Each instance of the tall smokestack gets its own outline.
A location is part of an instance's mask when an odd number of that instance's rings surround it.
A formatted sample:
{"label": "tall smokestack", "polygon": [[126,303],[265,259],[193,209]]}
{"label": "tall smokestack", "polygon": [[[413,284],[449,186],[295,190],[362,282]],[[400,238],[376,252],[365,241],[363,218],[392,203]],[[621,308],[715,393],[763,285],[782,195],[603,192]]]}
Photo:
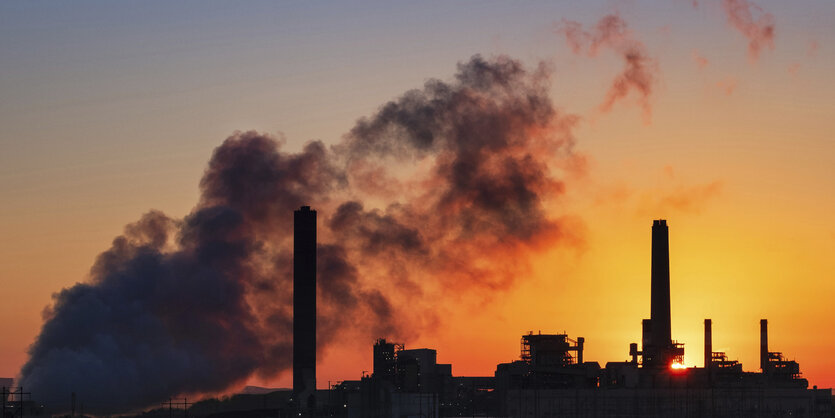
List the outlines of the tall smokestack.
{"label": "tall smokestack", "polygon": [[652,335],[650,340],[658,356],[657,361],[666,363],[669,359],[667,356],[669,349],[672,345],[671,338],[670,286],[668,227],[665,220],[654,220],[652,228],[651,282],[651,325]]}
{"label": "tall smokestack", "polygon": [[711,319],[704,319],[704,366],[706,369],[709,368],[712,362],[712,323]]}
{"label": "tall smokestack", "polygon": [[760,324],[761,333],[760,340],[760,363],[761,369],[764,373],[766,371],[768,362],[768,340],[767,319],[761,319]]}
{"label": "tall smokestack", "polygon": [[311,409],[315,407],[316,373],[316,234],[317,228],[316,211],[311,210],[309,206],[303,206],[294,212],[294,311],[293,328],[294,332],[293,349],[293,390],[297,403],[301,409]]}

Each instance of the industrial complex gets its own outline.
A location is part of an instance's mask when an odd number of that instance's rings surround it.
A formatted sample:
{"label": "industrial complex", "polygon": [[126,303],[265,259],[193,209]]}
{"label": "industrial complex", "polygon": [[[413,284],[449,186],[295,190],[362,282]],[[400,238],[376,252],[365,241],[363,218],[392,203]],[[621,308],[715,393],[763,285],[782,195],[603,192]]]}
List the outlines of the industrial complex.
{"label": "industrial complex", "polygon": [[[477,417],[677,417],[681,418],[698,417],[790,417],[835,418],[832,390],[811,387],[801,375],[799,365],[768,346],[768,320],[760,320],[760,357],[759,372],[744,371],[740,363],[713,349],[711,318],[704,320],[704,367],[682,366],[684,346],[672,339],[668,226],[665,220],[655,220],[652,225],[650,318],[642,321],[640,342],[628,344],[629,361],[601,363],[584,359],[585,338],[562,334],[529,333],[521,336],[519,360],[497,365],[492,376],[453,376],[451,364],[437,364],[437,350],[427,348],[411,349],[383,338],[377,339],[369,351],[373,356],[373,371],[362,375],[360,379],[339,382],[326,389],[316,389],[316,211],[305,205],[294,213],[294,310],[293,389],[241,394],[221,400],[211,399],[190,404],[184,400],[180,409],[173,400],[167,407],[143,413],[143,417],[185,416],[200,417]],[[15,394],[4,393],[3,417],[18,416],[40,414],[32,401],[24,404],[22,390],[15,403]]]}
{"label": "industrial complex", "polygon": [[[380,338],[373,344],[373,372],[359,380],[345,381],[319,393],[316,402],[298,410],[301,415],[357,417],[441,417],[464,416],[521,417],[833,417],[832,389],[809,388],[807,380],[802,379],[798,362],[786,360],[782,354],[768,349],[768,320],[761,320],[760,372],[744,372],[741,364],[712,349],[712,321],[704,320],[704,364],[702,368],[682,366],[683,344],[672,340],[670,299],[669,232],[666,220],[655,220],[652,225],[650,318],[642,321],[641,342],[629,344],[630,361],[601,363],[584,361],[584,337],[571,338],[565,334],[529,334],[521,336],[520,360],[497,365],[494,376],[474,377],[453,377],[451,364],[437,364],[435,349],[407,349],[402,345]],[[298,397],[307,386],[293,388]],[[307,364],[295,363],[293,368],[308,368]],[[296,265],[296,272],[309,270]],[[300,212],[295,212],[298,229]],[[299,237],[295,238],[308,241],[310,237]]]}

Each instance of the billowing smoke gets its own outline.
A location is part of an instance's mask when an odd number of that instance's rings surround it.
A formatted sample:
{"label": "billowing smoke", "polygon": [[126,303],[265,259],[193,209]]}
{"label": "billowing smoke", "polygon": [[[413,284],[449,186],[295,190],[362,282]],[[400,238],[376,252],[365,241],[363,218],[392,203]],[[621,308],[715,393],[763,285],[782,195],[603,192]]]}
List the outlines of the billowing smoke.
{"label": "billowing smoke", "polygon": [[236,133],[215,150],[201,182],[201,199],[185,219],[174,219],[154,210],[128,226],[92,267],[89,280],[56,293],[42,329],[21,372],[21,383],[39,399],[56,402],[76,391],[92,413],[116,413],[157,405],[171,396],[224,391],[254,375],[273,376],[290,369],[292,355],[292,211],[304,204],[319,210],[319,349],[324,352],[330,343],[349,334],[370,341],[380,335],[407,341],[425,325],[439,322],[434,308],[454,289],[487,298],[524,276],[530,255],[573,234],[547,209],[566,188],[557,176],[573,159],[571,130],[576,118],[558,113],[548,94],[548,71],[543,65],[531,71],[506,56],[488,60],[476,56],[459,66],[454,81],[433,80],[382,106],[375,115],[361,119],[334,147],[311,141],[298,153],[284,152],[282,140],[254,132]]}
{"label": "billowing smoke", "polygon": [[[115,239],[111,248],[100,255],[91,270],[89,282],[77,284],[54,295],[53,305],[46,310],[44,327],[30,350],[30,358],[21,371],[22,383],[40,400],[62,400],[73,390],[87,400],[88,411],[99,413],[122,412],[153,405],[175,394],[220,391],[258,371],[268,373],[286,369],[291,363],[292,292],[287,236],[291,230],[292,208],[319,198],[341,183],[337,171],[331,166],[322,143],[311,143],[299,154],[280,153],[276,140],[250,132],[231,136],[215,152],[201,183],[202,199],[184,220],[173,220],[154,210],[135,223],[127,226],[123,235]],[[361,310],[362,303],[348,307]]]}
{"label": "billowing smoke", "polygon": [[729,24],[745,36],[748,40],[748,50],[750,58],[755,60],[759,57],[760,51],[764,48],[774,49],[775,25],[775,20],[773,15],[764,11],[754,3],[747,0],[722,0],[722,6],[727,16]]}
{"label": "billowing smoke", "polygon": [[651,106],[650,99],[656,82],[658,70],[655,60],[649,56],[643,43],[636,39],[628,28],[626,21],[616,14],[610,14],[599,20],[590,31],[586,31],[579,22],[563,20],[556,31],[565,36],[566,42],[575,54],[585,54],[592,57],[596,56],[602,49],[610,49],[623,58],[624,65],[622,71],[613,80],[600,107],[600,111],[609,112],[615,103],[626,98],[632,91],[637,95],[637,99],[644,112],[647,121],[651,115]]}

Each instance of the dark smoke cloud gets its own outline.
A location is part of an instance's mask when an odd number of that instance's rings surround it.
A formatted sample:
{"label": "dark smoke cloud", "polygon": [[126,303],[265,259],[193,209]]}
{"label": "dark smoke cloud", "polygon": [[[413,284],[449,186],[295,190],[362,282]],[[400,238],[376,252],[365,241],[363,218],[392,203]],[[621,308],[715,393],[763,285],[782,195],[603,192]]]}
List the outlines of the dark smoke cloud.
{"label": "dark smoke cloud", "polygon": [[346,144],[350,155],[365,159],[393,155],[399,159],[414,162],[431,155],[435,157],[428,183],[433,185],[419,201],[427,208],[417,209],[414,204],[396,208],[390,215],[416,210],[420,213],[401,213],[401,217],[427,217],[420,222],[441,222],[445,228],[423,228],[430,233],[455,231],[457,239],[478,235],[490,235],[498,239],[526,240],[557,227],[543,212],[542,199],[561,192],[562,184],[548,172],[547,159],[571,146],[571,134],[556,122],[560,119],[547,94],[548,81],[543,67],[529,74],[519,62],[505,58],[490,63],[477,56],[467,63],[461,64],[454,84],[431,80],[420,90],[415,90],[383,106],[374,117],[361,119],[350,133]]}
{"label": "dark smoke cloud", "polygon": [[571,131],[576,118],[558,113],[548,94],[548,70],[541,66],[531,71],[506,56],[488,60],[476,56],[459,66],[454,81],[433,80],[382,106],[376,114],[360,119],[340,143],[330,148],[313,141],[297,153],[281,152],[282,140],[254,132],[236,133],[215,150],[200,184],[201,197],[193,211],[180,221],[153,210],[126,229],[92,266],[89,280],[56,293],[20,378],[36,398],[55,402],[76,391],[91,413],[118,413],[155,405],[175,395],[222,392],[254,375],[270,377],[289,369],[292,355],[292,210],[307,204],[319,210],[319,355],[333,342],[350,335],[366,342],[382,335],[404,340],[439,321],[435,308],[453,289],[484,297],[511,285],[526,269],[530,254],[572,235],[572,231],[548,212],[547,205],[559,198],[566,186],[556,177],[561,167],[575,167]]}
{"label": "dark smoke cloud", "polygon": [[[360,282],[360,272],[343,247],[336,244],[319,245],[317,252],[317,265],[320,291],[319,299],[318,344],[327,347],[340,333],[341,328],[361,323],[367,328],[364,333],[369,338],[374,336],[387,335],[398,333],[397,317],[393,314],[394,310],[387,298],[377,290],[364,288]],[[347,316],[354,319],[346,319]]]}
{"label": "dark smoke cloud", "polygon": [[612,82],[600,107],[601,111],[606,112],[610,111],[615,103],[624,99],[633,91],[637,95],[637,99],[644,112],[645,119],[649,121],[651,114],[650,98],[657,80],[658,67],[656,62],[648,55],[645,45],[634,37],[628,27],[626,21],[616,14],[611,14],[602,18],[590,30],[586,31],[580,23],[575,21],[563,20],[556,31],[564,36],[568,45],[575,54],[595,57],[602,49],[610,49],[623,58],[624,68]]}
{"label": "dark smoke cloud", "polygon": [[292,217],[279,215],[290,213],[295,209],[314,200],[319,201],[335,189],[344,186],[344,177],[339,169],[333,165],[324,144],[318,141],[308,143],[302,152],[295,154],[278,152],[277,148],[283,142],[271,137],[254,132],[244,132],[227,139],[225,143],[215,151],[200,185],[202,193],[201,202],[203,206],[221,205],[230,207],[245,214],[249,220],[269,226],[269,232],[276,228],[287,229],[292,223]]}
{"label": "dark smoke cloud", "polygon": [[[305,202],[323,201],[325,195],[344,182],[327,157],[325,147],[316,141],[307,145],[302,152],[294,154],[279,152],[280,140],[247,131],[230,137],[215,151],[201,183],[201,203],[184,219],[177,222],[154,210],[125,228],[125,234],[115,239],[111,248],[100,256],[91,270],[90,283],[78,284],[55,295],[53,305],[46,311],[44,329],[30,349],[30,359],[21,371],[22,384],[45,400],[65,399],[72,390],[85,400],[89,411],[97,413],[122,412],[153,405],[175,394],[218,392],[257,373],[269,374],[288,369],[291,360],[292,294],[289,245],[292,229],[292,210]],[[330,273],[322,283],[326,298],[346,280]],[[348,313],[362,309],[366,304],[343,299],[333,302]],[[331,259],[326,248],[320,261],[327,267]],[[375,318],[376,322],[387,323],[386,318]],[[324,314],[323,322],[333,321]]]}
{"label": "dark smoke cloud", "polygon": [[747,0],[722,0],[722,6],[727,16],[729,24],[745,36],[749,40],[748,49],[749,55],[754,61],[758,58],[761,50],[765,48],[774,49],[775,25],[775,20],[773,15],[766,12],[756,4]]}
{"label": "dark smoke cloud", "polygon": [[513,283],[526,258],[512,256],[557,242],[568,231],[545,211],[545,203],[563,194],[564,184],[553,175],[554,162],[573,160],[571,128],[576,119],[558,113],[548,95],[548,68],[541,66],[530,72],[516,61],[504,57],[489,62],[477,56],[467,63],[461,64],[454,82],[428,81],[423,89],[410,91],[399,99],[383,105],[375,115],[360,120],[341,145],[351,164],[358,160],[364,163],[393,159],[395,164],[431,162],[421,183],[425,186],[415,198],[388,207],[383,211],[365,211],[357,204],[344,205],[333,222],[351,227],[353,250],[371,256],[381,242],[404,262],[398,264],[438,278],[440,286],[455,289],[501,289]]}
{"label": "dark smoke cloud", "polygon": [[30,358],[21,371],[22,384],[42,399],[54,402],[65,399],[72,390],[89,399],[90,412],[105,413],[139,408],[165,399],[174,392],[222,390],[232,381],[243,379],[262,361],[263,353],[256,329],[249,325],[255,322],[252,311],[244,302],[245,278],[252,274],[242,262],[253,249],[253,243],[247,239],[241,215],[221,206],[194,211],[183,223],[179,240],[184,249],[170,253],[161,248],[171,230],[163,227],[174,223],[157,212],[148,213],[139,222],[128,227],[125,235],[114,240],[112,248],[101,255],[92,270],[90,283],[77,284],[54,295],[54,304],[45,312],[45,323],[37,340],[30,349]]}
{"label": "dark smoke cloud", "polygon": [[340,205],[329,221],[330,228],[335,232],[341,235],[354,237],[364,252],[370,255],[377,255],[391,251],[400,251],[412,254],[423,254],[427,252],[426,244],[418,230],[401,224],[396,217],[391,214],[383,214],[377,210],[365,211],[361,202],[349,201]]}

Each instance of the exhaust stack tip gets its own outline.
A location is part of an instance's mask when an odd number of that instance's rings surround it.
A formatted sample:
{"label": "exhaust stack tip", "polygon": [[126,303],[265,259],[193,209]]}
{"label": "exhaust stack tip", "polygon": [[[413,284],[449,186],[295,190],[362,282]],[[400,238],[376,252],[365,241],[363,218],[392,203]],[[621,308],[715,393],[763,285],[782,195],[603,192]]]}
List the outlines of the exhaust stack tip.
{"label": "exhaust stack tip", "polygon": [[712,319],[704,319],[704,368],[710,368],[712,361]]}
{"label": "exhaust stack tip", "polygon": [[767,319],[760,319],[760,329],[761,333],[760,340],[760,357],[761,369],[764,373],[766,371],[768,364],[768,338]]}

